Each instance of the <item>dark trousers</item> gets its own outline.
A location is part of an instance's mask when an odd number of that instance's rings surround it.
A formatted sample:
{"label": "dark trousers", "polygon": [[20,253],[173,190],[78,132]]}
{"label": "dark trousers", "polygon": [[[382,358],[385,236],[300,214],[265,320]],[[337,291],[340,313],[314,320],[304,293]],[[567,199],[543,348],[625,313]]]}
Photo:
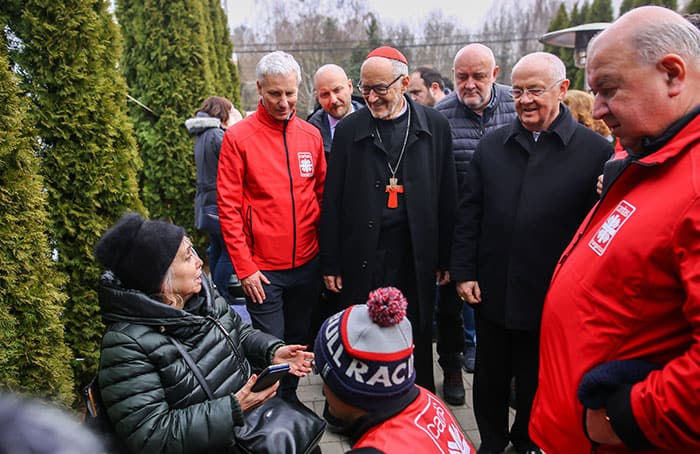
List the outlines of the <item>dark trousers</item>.
{"label": "dark trousers", "polygon": [[[433,370],[432,335],[431,331],[432,301],[425,301],[430,309],[421,316],[420,301],[409,230],[407,225],[402,225],[389,229],[383,229],[380,234],[379,248],[376,250],[371,282],[372,290],[381,287],[392,286],[401,290],[408,302],[407,311],[407,317],[411,323],[414,346],[414,365],[416,372],[416,383],[434,393],[435,389]],[[430,282],[434,282],[434,275],[425,277]]]}
{"label": "dark trousers", "polygon": [[[529,437],[528,428],[530,413],[537,385],[539,358],[539,332],[507,329],[480,316],[477,308],[476,313],[476,329],[478,341],[476,345],[476,363],[473,386],[474,411],[482,442],[481,447],[496,452],[503,451],[510,440],[519,451],[536,447]],[[508,424],[509,401],[511,377],[515,377],[516,389],[516,416],[509,435]]]}
{"label": "dark trousers", "polygon": [[462,317],[462,309],[463,303],[456,293],[456,287],[454,281],[439,287],[436,317],[437,319],[437,344],[438,362],[445,372],[450,372],[461,371],[461,365],[460,356],[464,350],[465,346],[465,342],[464,327]]}
{"label": "dark trousers", "polygon": [[[311,341],[311,329],[312,314],[319,299],[321,282],[320,277],[320,262],[318,256],[311,261],[299,267],[287,270],[261,271],[270,280],[270,284],[263,284],[266,298],[262,304],[257,304],[246,298],[246,305],[251,318],[253,327],[282,339],[288,344],[300,344],[309,345]],[[298,382],[298,378],[288,373],[281,381],[278,394],[283,397],[295,394]]]}

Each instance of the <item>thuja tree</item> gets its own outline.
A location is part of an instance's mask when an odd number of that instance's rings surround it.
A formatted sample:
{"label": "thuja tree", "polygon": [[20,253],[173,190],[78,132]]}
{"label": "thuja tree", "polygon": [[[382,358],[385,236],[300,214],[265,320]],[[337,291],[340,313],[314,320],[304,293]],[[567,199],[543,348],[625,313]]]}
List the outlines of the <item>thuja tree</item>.
{"label": "thuja tree", "polygon": [[195,184],[194,162],[192,155],[192,141],[182,123],[201,103],[204,97],[214,93],[214,73],[211,68],[211,58],[207,42],[206,3],[202,0],[124,0],[117,2],[116,11],[124,38],[122,65],[132,96],[140,101],[147,109],[133,104],[130,111],[136,128],[139,147],[144,165],[140,180],[142,199],[152,217],[170,220],[192,231]]}
{"label": "thuja tree", "polygon": [[9,29],[18,42],[11,55],[23,77],[24,88],[32,97],[31,113],[41,145],[39,153],[48,203],[57,266],[67,277],[65,288],[68,298],[63,316],[66,330],[66,339],[75,356],[74,370],[78,385],[84,383],[95,370],[103,327],[100,320],[96,290],[99,270],[93,256],[94,246],[101,233],[127,209],[143,209],[139,201],[136,175],[140,162],[126,108],[126,84],[116,65],[120,51],[119,32],[107,8],[109,2],[100,0],[28,0],[10,3],[16,8],[9,11]]}
{"label": "thuja tree", "polygon": [[208,0],[208,8],[213,48],[210,54],[216,56],[212,58],[214,75],[215,90],[217,95],[226,97],[230,100],[237,106],[241,105],[239,86],[239,77],[237,69],[232,60],[233,52],[233,45],[227,22],[227,18],[219,0]]}
{"label": "thuja tree", "polygon": [[68,405],[72,398],[71,352],[64,342],[64,330],[60,317],[66,298],[62,290],[63,278],[52,262],[48,234],[48,216],[42,181],[38,173],[38,159],[35,153],[37,143],[33,127],[27,115],[27,98],[20,95],[15,77],[9,68],[4,42],[0,38],[0,122],[3,131],[0,135],[0,346],[0,384],[16,391],[37,394]]}

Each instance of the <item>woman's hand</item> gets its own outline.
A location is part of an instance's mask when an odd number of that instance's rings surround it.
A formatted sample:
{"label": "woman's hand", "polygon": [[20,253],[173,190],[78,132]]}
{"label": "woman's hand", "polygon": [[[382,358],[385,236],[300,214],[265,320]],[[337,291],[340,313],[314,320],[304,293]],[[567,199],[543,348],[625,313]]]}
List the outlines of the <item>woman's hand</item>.
{"label": "woman's hand", "polygon": [[273,385],[259,392],[253,392],[251,388],[257,380],[257,375],[253,374],[246,383],[239,391],[234,394],[239,403],[241,410],[244,412],[261,404],[275,395],[276,391],[279,386],[279,382],[277,382]]}
{"label": "woman's hand", "polygon": [[288,363],[290,364],[290,369],[289,373],[301,377],[305,376],[312,371],[311,365],[315,355],[311,352],[306,352],[307,347],[304,345],[284,345],[275,351],[272,362],[273,364]]}

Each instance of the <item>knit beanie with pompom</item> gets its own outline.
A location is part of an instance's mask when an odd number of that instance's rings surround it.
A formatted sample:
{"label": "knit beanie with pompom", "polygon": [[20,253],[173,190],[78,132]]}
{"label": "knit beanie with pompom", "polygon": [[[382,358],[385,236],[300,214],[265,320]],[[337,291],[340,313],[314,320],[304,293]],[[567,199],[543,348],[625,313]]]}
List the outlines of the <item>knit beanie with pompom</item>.
{"label": "knit beanie with pompom", "polygon": [[401,291],[392,286],[371,291],[366,305],[355,305],[328,318],[323,324],[316,338],[314,350],[316,368],[331,391],[342,400],[356,407],[369,411],[381,409],[387,401],[410,391],[415,383],[415,372],[413,360],[413,345],[411,324],[406,317],[407,302]]}

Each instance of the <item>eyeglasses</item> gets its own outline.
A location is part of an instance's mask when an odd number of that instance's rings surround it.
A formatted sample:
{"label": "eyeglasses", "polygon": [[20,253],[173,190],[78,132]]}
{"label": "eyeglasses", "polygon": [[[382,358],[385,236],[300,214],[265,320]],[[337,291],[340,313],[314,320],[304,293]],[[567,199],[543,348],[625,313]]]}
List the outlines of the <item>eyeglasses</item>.
{"label": "eyeglasses", "polygon": [[377,96],[383,96],[388,93],[388,89],[395,83],[405,75],[400,75],[389,84],[381,84],[370,86],[363,85],[362,82],[358,83],[357,87],[360,92],[364,97],[369,96],[371,91],[374,91]]}
{"label": "eyeglasses", "polygon": [[527,93],[531,98],[536,98],[542,95],[547,91],[553,88],[565,80],[566,79],[561,79],[546,88],[523,88],[525,89],[517,88],[512,88],[511,95],[514,100],[520,99],[523,95]]}

